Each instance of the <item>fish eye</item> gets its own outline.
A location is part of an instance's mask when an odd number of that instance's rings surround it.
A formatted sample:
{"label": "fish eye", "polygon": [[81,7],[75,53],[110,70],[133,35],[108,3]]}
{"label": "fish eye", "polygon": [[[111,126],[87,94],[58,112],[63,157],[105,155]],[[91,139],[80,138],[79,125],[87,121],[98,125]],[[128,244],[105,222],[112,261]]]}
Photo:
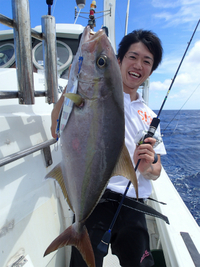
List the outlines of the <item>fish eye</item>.
{"label": "fish eye", "polygon": [[96,63],[97,61],[97,66],[100,68],[104,68],[106,66],[107,62],[107,57],[105,55],[102,55],[97,59]]}

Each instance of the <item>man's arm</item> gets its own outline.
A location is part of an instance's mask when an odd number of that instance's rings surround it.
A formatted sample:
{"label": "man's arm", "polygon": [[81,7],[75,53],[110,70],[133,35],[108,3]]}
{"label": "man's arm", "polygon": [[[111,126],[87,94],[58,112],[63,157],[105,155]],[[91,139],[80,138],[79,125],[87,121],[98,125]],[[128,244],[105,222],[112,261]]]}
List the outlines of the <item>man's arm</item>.
{"label": "man's arm", "polygon": [[56,104],[55,105],[52,111],[51,116],[51,123],[52,121],[51,128],[51,133],[53,137],[53,138],[57,138],[56,134],[57,120],[59,116],[61,108],[62,108],[62,105],[64,101],[64,97],[63,94],[65,93],[66,89],[66,86],[60,98]]}
{"label": "man's arm", "polygon": [[[55,105],[52,111],[51,115],[51,119],[52,123],[51,126],[51,133],[53,137],[53,138],[57,138],[56,132],[57,122],[58,116],[59,118],[60,111],[62,107],[64,101],[64,97],[63,94],[65,94],[67,87],[67,85],[64,89],[62,94],[60,98],[56,104]],[[69,77],[71,69],[72,63],[69,67],[68,78],[69,80]]]}
{"label": "man's arm", "polygon": [[160,155],[157,154],[158,158],[158,160],[155,164],[151,164],[149,168],[145,171],[140,173],[142,174],[144,178],[152,180],[156,180],[160,175],[161,171],[161,159]]}

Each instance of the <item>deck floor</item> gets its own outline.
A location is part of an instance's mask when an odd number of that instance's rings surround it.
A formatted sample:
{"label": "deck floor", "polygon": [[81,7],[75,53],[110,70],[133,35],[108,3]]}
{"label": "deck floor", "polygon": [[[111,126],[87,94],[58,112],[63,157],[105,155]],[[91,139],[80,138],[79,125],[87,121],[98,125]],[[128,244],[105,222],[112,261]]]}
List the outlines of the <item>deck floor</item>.
{"label": "deck floor", "polygon": [[117,256],[113,255],[112,255],[110,247],[109,248],[108,255],[104,258],[103,267],[120,267],[119,261]]}

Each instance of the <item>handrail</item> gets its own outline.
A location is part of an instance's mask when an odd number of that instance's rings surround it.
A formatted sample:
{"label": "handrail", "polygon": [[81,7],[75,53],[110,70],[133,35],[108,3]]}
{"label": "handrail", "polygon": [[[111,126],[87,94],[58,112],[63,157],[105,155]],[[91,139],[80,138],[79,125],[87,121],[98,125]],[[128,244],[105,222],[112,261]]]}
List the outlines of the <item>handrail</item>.
{"label": "handrail", "polygon": [[[0,99],[10,99],[19,98],[19,93],[16,91],[0,91]],[[34,97],[45,97],[47,96],[47,92],[45,91],[34,91]]]}
{"label": "handrail", "polygon": [[[15,26],[14,24],[15,24],[13,20],[1,14],[0,15],[0,23],[12,28],[16,27]],[[43,39],[43,33],[38,32],[35,30],[31,29],[31,36],[37,39],[42,41]]]}
{"label": "handrail", "polygon": [[0,15],[0,23],[1,23],[9,27],[12,27],[13,29],[14,25],[14,21],[11,19],[1,14]]}
{"label": "handrail", "polygon": [[48,104],[55,103],[58,101],[58,94],[57,90],[58,88],[57,65],[57,58],[56,35],[56,30],[55,17],[48,15],[42,17],[42,33],[39,33],[31,28],[30,19],[29,0],[12,0],[12,6],[13,20],[1,14],[0,15],[0,23],[5,24],[5,25],[14,29],[14,33],[15,53],[17,76],[18,86],[18,94],[19,104],[25,104],[31,105],[35,103],[33,71],[32,52],[31,50],[32,46],[31,36],[37,39],[42,40],[43,44],[43,55],[45,79],[46,97]]}
{"label": "handrail", "polygon": [[[1,167],[7,164],[17,160],[31,154],[37,151],[44,149],[57,142],[57,140],[56,139],[53,139],[49,140],[39,144],[27,149],[25,149],[16,153],[10,154],[12,155],[7,156],[0,160],[0,167]],[[52,164],[52,162],[47,162],[46,166],[48,166]]]}

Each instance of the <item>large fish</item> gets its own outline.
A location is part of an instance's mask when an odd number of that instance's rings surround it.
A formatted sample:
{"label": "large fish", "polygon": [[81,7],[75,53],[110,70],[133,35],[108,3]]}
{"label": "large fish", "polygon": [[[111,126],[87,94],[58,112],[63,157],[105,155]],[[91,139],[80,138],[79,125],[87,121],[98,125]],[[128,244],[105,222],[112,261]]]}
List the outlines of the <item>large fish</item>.
{"label": "large fish", "polygon": [[[75,222],[53,241],[47,249],[45,255],[65,245],[72,245],[77,247],[89,267],[95,267],[95,263],[94,256],[89,236],[84,225],[85,221],[89,216],[97,204],[112,174],[123,175],[132,181],[137,191],[137,183],[133,166],[126,148],[124,145],[124,110],[122,84],[120,69],[115,54],[107,37],[104,31],[100,30],[91,36],[89,27],[86,27],[83,33],[77,54],[72,64],[66,96],[74,102],[72,111],[68,121],[61,134],[62,161],[60,165],[54,168],[47,177],[51,177],[57,179],[61,186],[69,204],[75,214]],[[69,93],[76,82],[78,78],[78,83],[77,94]]]}

